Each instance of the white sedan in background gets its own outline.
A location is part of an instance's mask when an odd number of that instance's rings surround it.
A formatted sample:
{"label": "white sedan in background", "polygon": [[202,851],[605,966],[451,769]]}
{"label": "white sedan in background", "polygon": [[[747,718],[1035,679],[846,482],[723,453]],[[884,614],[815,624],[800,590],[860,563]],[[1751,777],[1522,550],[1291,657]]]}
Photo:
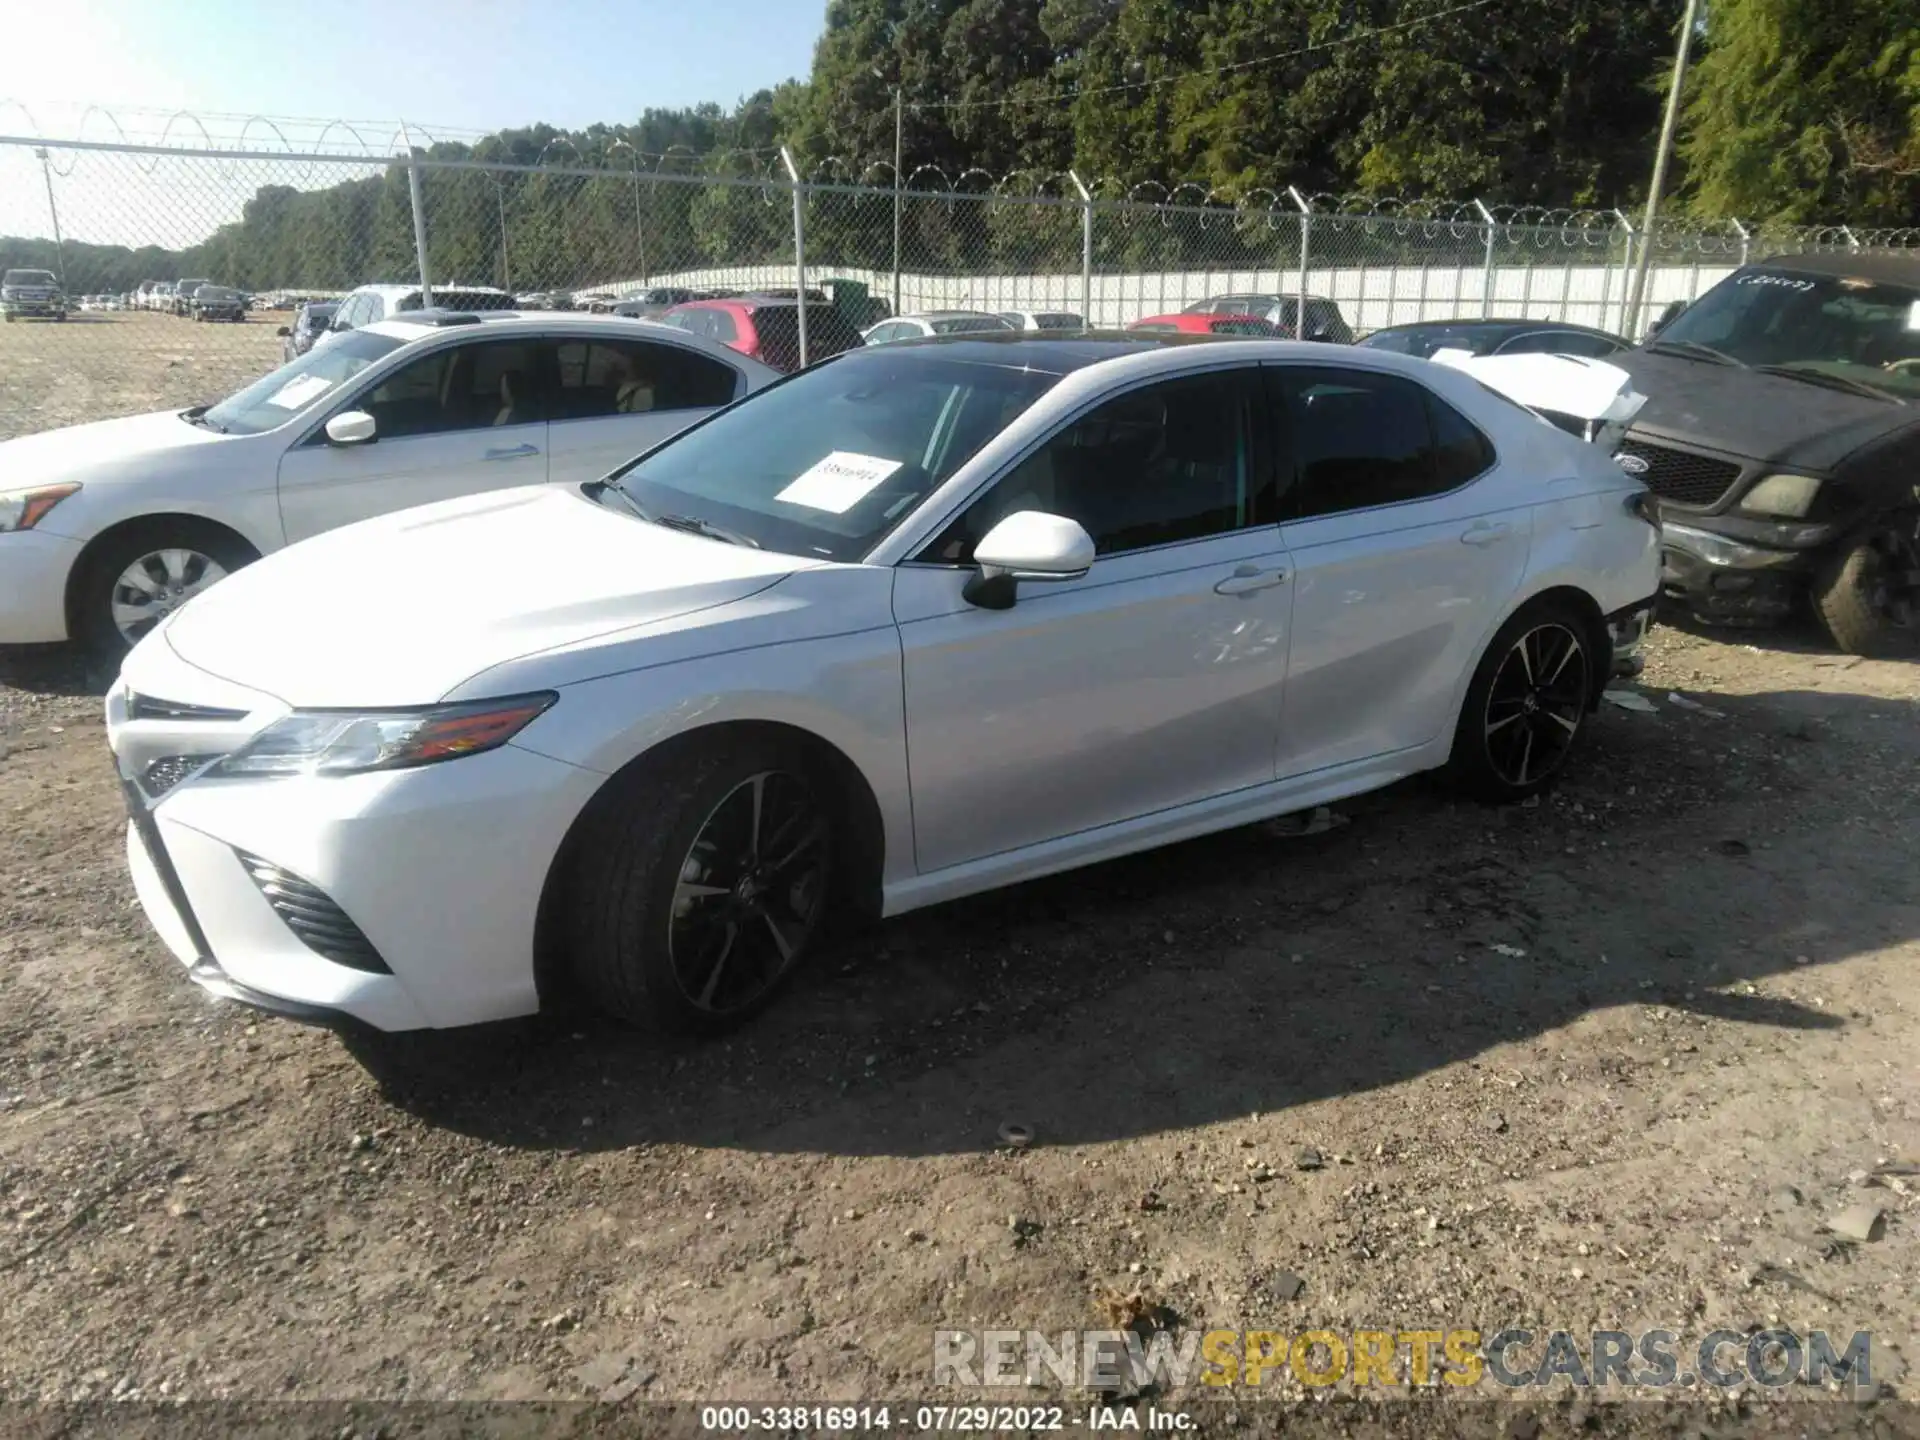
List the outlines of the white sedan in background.
{"label": "white sedan in background", "polygon": [[[100,422],[22,437],[0,444],[0,644],[79,640],[105,656],[117,656],[184,601],[264,553],[351,522],[426,502],[531,483],[594,479],[712,411],[777,378],[774,370],[710,341],[662,326],[611,317],[415,312],[340,335],[215,405]],[[326,588],[334,594],[358,578],[351,564]]]}
{"label": "white sedan in background", "polygon": [[337,530],[255,564],[164,622],[132,651],[107,699],[108,733],[130,806],[129,863],[146,914],[195,981],[216,993],[312,1018],[346,1016],[391,1031],[520,1016],[571,993],[612,1014],[678,1031],[715,1031],[762,1006],[814,946],[830,907],[884,916],[1335,800],[1441,766],[1482,797],[1518,800],[1552,783],[1586,731],[1608,678],[1637,645],[1659,585],[1658,538],[1642,487],[1609,456],[1458,371],[1393,354],[1311,344],[995,336],[849,350],[679,434],[609,479],[453,500]]}

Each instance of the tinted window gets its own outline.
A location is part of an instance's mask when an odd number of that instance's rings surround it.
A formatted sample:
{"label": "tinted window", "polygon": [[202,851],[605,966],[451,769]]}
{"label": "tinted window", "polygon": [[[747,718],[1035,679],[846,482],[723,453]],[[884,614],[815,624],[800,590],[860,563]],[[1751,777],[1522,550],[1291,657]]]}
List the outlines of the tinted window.
{"label": "tinted window", "polygon": [[1074,313],[1060,312],[1039,314],[1035,317],[1038,328],[1043,331],[1062,330],[1078,330],[1085,327],[1082,317]]}
{"label": "tinted window", "polygon": [[550,418],[558,420],[714,407],[730,403],[738,380],[733,368],[687,347],[653,342],[560,339],[556,344],[556,389]]}
{"label": "tinted window", "polygon": [[[790,371],[800,368],[800,353],[797,305],[756,307],[751,321],[757,334],[759,358],[776,369]],[[808,363],[863,345],[859,333],[840,310],[829,305],[809,304],[807,310]]]}
{"label": "tinted window", "polygon": [[1279,374],[1286,398],[1287,433],[1295,484],[1286,511],[1295,519],[1410,501],[1452,489],[1486,468],[1493,458],[1490,445],[1463,417],[1437,401],[1422,387],[1402,378],[1355,370],[1288,367]]}
{"label": "tinted window", "polygon": [[1056,382],[1058,376],[1005,367],[942,360],[918,351],[877,346],[801,374],[756,394],[753,403],[722,412],[634,462],[619,478],[620,488],[651,513],[693,516],[749,537],[770,549],[851,561],[862,557],[937,486]]}
{"label": "tinted window", "polygon": [[435,434],[536,422],[543,418],[537,386],[537,341],[497,341],[442,348],[405,365],[353,403],[373,416],[381,439]]}
{"label": "tinted window", "polygon": [[1521,343],[1503,347],[1501,354],[1514,350],[1543,350],[1554,353],[1595,358],[1605,358],[1625,348],[1623,344],[1609,337],[1574,331],[1566,331],[1542,337],[1537,345],[1533,343],[1536,337],[1531,335],[1521,337]]}
{"label": "tinted window", "polygon": [[1094,539],[1097,554],[1106,555],[1219,534],[1274,519],[1255,472],[1249,446],[1250,371],[1187,378],[1130,392],[1075,420],[998,482],[938,538],[923,558],[950,563],[969,563],[975,545],[999,520],[1022,510],[1036,510],[1077,519]]}
{"label": "tinted window", "polygon": [[937,335],[960,333],[1003,332],[1011,328],[1007,322],[995,316],[953,317],[931,321],[933,332]]}

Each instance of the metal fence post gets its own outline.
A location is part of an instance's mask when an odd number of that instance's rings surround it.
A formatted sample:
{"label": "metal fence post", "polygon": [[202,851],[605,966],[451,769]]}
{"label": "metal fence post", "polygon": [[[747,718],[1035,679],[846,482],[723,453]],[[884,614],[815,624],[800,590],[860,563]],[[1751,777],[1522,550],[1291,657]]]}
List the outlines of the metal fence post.
{"label": "metal fence post", "polygon": [[1477,197],[1472,203],[1486,227],[1486,243],[1483,261],[1482,287],[1482,318],[1490,318],[1493,286],[1493,265],[1496,229],[1496,219]]}
{"label": "metal fence post", "polygon": [[1312,211],[1311,204],[1296,187],[1289,185],[1287,193],[1300,211],[1300,269],[1297,291],[1297,308],[1293,339],[1303,339],[1306,333],[1306,314],[1308,295],[1308,270],[1310,259],[1310,242]]}
{"label": "metal fence post", "polygon": [[402,138],[407,150],[408,181],[420,284],[422,308],[431,308],[434,304],[429,273],[426,224],[420,168],[417,156],[403,125]]}
{"label": "metal fence post", "polygon": [[1744,266],[1748,263],[1751,235],[1747,228],[1736,218],[1729,221],[1730,226],[1734,231],[1739,241],[1740,247],[1740,265]]}
{"label": "metal fence post", "polygon": [[1089,328],[1093,326],[1092,303],[1093,224],[1093,197],[1077,172],[1070,169],[1067,173],[1080,196],[1082,204],[1082,322]]}
{"label": "metal fence post", "polygon": [[[1616,219],[1625,232],[1625,243],[1622,264],[1622,291],[1620,299],[1620,319],[1617,332],[1629,339],[1634,338],[1627,334],[1629,301],[1627,291],[1633,269],[1634,249],[1637,232],[1630,219],[1623,212],[1615,211]],[[1603,329],[1606,323],[1606,294],[1611,285],[1612,275],[1611,261],[1609,261],[1603,289],[1603,298],[1600,322]],[[1651,243],[1649,238],[1642,243]]]}
{"label": "metal fence post", "polygon": [[794,233],[794,251],[796,275],[796,305],[801,369],[808,364],[809,349],[808,338],[807,292],[804,235],[804,192],[799,170],[789,147],[782,145],[780,153],[791,184]]}

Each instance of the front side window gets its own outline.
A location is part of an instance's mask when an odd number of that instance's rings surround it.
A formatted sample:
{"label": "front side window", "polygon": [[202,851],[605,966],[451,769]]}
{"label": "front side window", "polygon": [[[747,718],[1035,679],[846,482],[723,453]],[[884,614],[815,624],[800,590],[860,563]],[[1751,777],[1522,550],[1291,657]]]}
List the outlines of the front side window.
{"label": "front side window", "polygon": [[332,395],[373,364],[400,348],[404,342],[392,337],[361,332],[342,336],[323,347],[315,348],[211,407],[203,417],[207,426],[225,433],[254,434],[282,426],[301,412]]}
{"label": "front side window", "polygon": [[561,338],[556,345],[556,385],[550,419],[563,420],[719,407],[732,401],[737,384],[737,373],[729,366],[687,347],[664,343]]}
{"label": "front side window", "polygon": [[1419,499],[1452,490],[1487,469],[1493,462],[1492,446],[1471,423],[1420,385],[1397,376],[1340,368],[1276,367],[1276,379],[1284,395],[1285,433],[1293,481],[1286,508],[1288,519],[1303,519]]}
{"label": "front side window", "polygon": [[615,488],[649,514],[697,519],[767,549],[845,561],[861,559],[945,480],[1059,380],[1057,375],[927,356],[926,352],[878,347],[853,352],[758,392],[752,403],[726,410],[636,460],[616,477]]}
{"label": "front side window", "polygon": [[442,347],[400,368],[359,398],[354,406],[373,416],[380,439],[395,439],[538,422],[543,416],[538,387],[538,341],[489,341]]}
{"label": "front side window", "polygon": [[1254,372],[1228,371],[1149,386],[1110,400],[1067,426],[996,483],[937,538],[921,558],[942,563],[968,564],[980,539],[1007,515],[1030,509],[1075,519],[1089,532],[1099,557],[1200,538],[1274,521],[1270,495],[1253,463],[1249,435]]}

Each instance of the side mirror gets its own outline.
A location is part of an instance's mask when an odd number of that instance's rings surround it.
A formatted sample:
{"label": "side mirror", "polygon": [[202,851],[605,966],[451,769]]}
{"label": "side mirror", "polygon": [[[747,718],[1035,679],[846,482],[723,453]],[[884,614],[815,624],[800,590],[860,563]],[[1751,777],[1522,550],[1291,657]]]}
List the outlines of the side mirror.
{"label": "side mirror", "polygon": [[963,589],[963,598],[980,608],[1007,609],[1013,606],[1019,581],[1052,582],[1075,580],[1087,574],[1095,558],[1095,543],[1081,524],[1069,518],[1038,511],[1019,511],[1002,519],[976,544],[974,560],[978,570]]}
{"label": "side mirror", "polygon": [[290,327],[282,326],[277,328],[276,335],[280,338],[288,338],[292,334]]}
{"label": "side mirror", "polygon": [[325,433],[329,443],[339,446],[349,446],[370,443],[377,439],[375,419],[364,411],[350,410],[335,415],[326,422]]}
{"label": "side mirror", "polygon": [[1675,320],[1686,307],[1687,301],[1676,300],[1669,303],[1649,327],[1647,334],[1649,338],[1657,335]]}

